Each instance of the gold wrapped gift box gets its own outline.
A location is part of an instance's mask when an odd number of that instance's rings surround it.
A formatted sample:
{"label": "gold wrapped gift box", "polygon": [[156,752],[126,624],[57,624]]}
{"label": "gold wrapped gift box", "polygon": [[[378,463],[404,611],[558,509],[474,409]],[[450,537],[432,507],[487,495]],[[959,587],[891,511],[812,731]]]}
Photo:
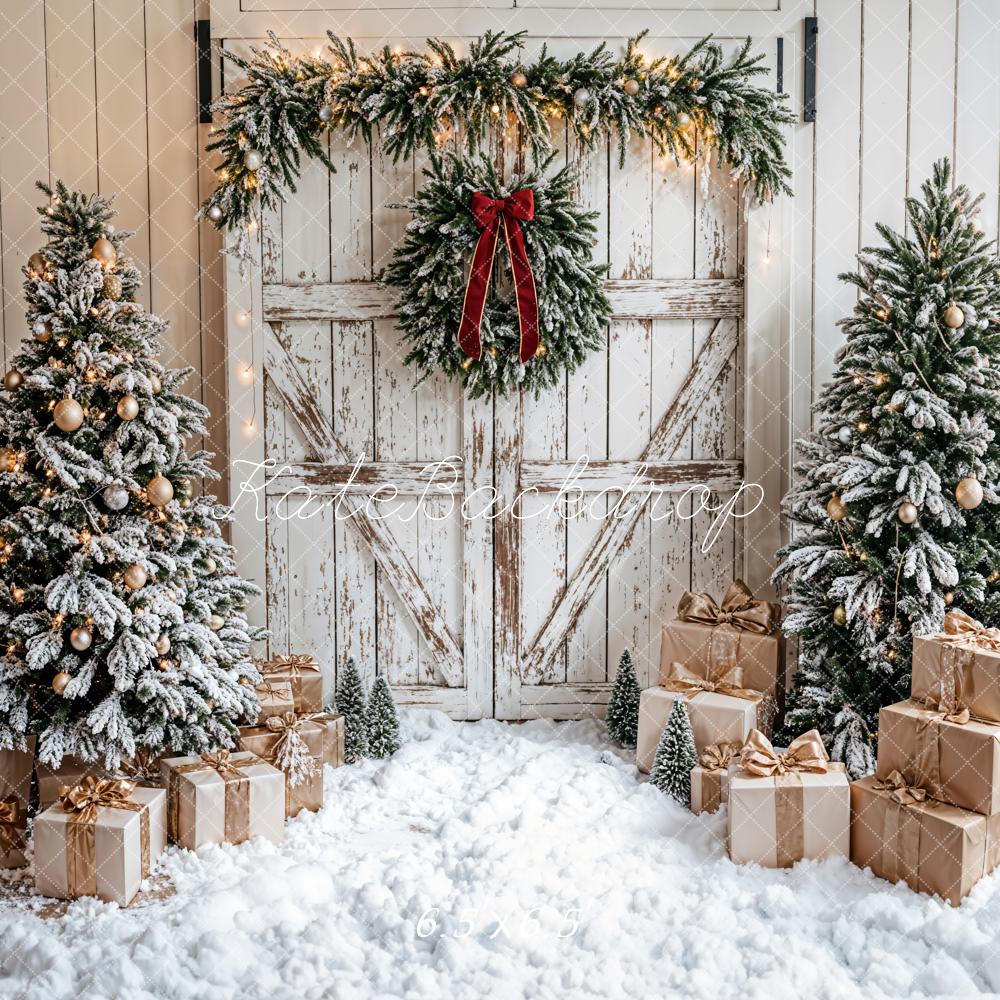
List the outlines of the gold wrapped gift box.
{"label": "gold wrapped gift box", "polygon": [[316,811],[323,806],[323,762],[328,732],[324,725],[299,719],[292,712],[283,717],[274,717],[268,720],[266,726],[240,727],[240,744],[242,749],[253,753],[265,761],[279,767],[283,742],[301,740],[312,761],[312,765],[307,774],[298,780],[288,773],[284,773],[285,783],[285,815],[289,818],[296,816],[301,810]]}
{"label": "gold wrapped gift box", "polygon": [[885,779],[894,771],[900,771],[909,784],[923,787],[929,796],[958,807],[987,815],[1000,811],[1000,726],[969,718],[968,711],[952,714],[928,708],[911,700],[885,707],[880,711],[876,778]]}
{"label": "gold wrapped gift box", "polygon": [[309,654],[288,654],[277,656],[263,663],[260,668],[265,682],[276,683],[287,682],[291,687],[293,699],[293,711],[300,714],[323,711],[323,680],[321,671],[315,660]]}
{"label": "gold wrapped gift box", "polygon": [[851,802],[852,810],[850,856],[853,863],[893,882],[903,881],[915,891],[937,895],[956,906],[979,879],[994,870],[1000,860],[1000,813],[986,816],[926,798],[922,789],[908,787],[897,771],[883,782],[871,775],[851,784]]}
{"label": "gold wrapped gift box", "polygon": [[968,709],[973,717],[989,722],[1000,723],[1000,630],[985,627],[960,610],[955,609],[946,613],[943,633],[929,636],[915,636],[913,640],[911,696],[915,699]]}
{"label": "gold wrapped gift box", "polygon": [[792,742],[786,751],[775,751],[760,731],[751,733],[741,755],[740,766],[730,769],[727,839],[730,858],[738,864],[754,862],[768,868],[786,868],[803,859],[817,860],[849,854],[851,810],[850,791],[844,764],[830,762],[817,732],[813,730]]}
{"label": "gold wrapped gift box", "polygon": [[123,779],[108,779],[89,776],[72,789],[65,789],[60,801],[37,816],[33,825],[36,890],[43,895],[67,900],[89,895],[127,907],[139,890],[166,844],[166,794],[162,789],[137,786]]}
{"label": "gold wrapped gift box", "polygon": [[692,769],[690,806],[693,813],[698,814],[703,812],[714,813],[724,804],[728,802],[730,764],[739,757],[741,745],[736,743],[709,745],[700,756],[698,764]]}
{"label": "gold wrapped gift box", "polygon": [[275,680],[266,678],[255,690],[258,697],[259,711],[256,721],[257,726],[265,723],[268,718],[295,711],[295,703],[290,681]]}
{"label": "gold wrapped gift box", "polygon": [[692,728],[696,750],[700,755],[709,745],[717,743],[742,743],[751,730],[758,727],[758,710],[763,701],[759,695],[752,699],[731,696],[713,691],[702,691],[690,696],[661,687],[653,687],[642,692],[640,699],[636,759],[639,770],[645,774],[651,770],[658,743],[674,700],[685,698]]}
{"label": "gold wrapped gift box", "polygon": [[161,759],[162,783],[167,792],[168,836],[174,842],[193,851],[207,844],[227,843],[238,844],[258,836],[279,844],[283,841],[285,816],[285,775],[249,751],[231,753],[226,749],[200,755]]}
{"label": "gold wrapped gift box", "polygon": [[661,640],[660,685],[669,678],[672,664],[678,661],[705,678],[721,667],[736,665],[742,667],[745,686],[773,699],[776,711],[780,711],[784,702],[785,674],[785,639],[779,627],[780,609],[778,605],[756,600],[742,581],[735,581],[728,589],[720,605],[710,595],[685,593],[678,605],[677,619],[663,626]]}
{"label": "gold wrapped gift box", "polygon": [[27,751],[13,750],[0,750],[0,869],[20,868],[26,864],[24,852],[26,844],[25,835],[34,756],[35,736],[27,736]]}

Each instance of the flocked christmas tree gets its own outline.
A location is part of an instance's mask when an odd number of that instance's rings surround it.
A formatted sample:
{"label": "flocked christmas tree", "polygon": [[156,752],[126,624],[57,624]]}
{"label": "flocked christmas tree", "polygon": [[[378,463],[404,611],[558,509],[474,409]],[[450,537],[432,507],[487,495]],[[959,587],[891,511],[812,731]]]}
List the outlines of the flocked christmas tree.
{"label": "flocked christmas tree", "polygon": [[368,755],[368,722],[367,701],[363,683],[353,658],[348,660],[344,667],[336,690],[335,701],[336,710],[344,716],[345,734],[345,763],[355,763]]}
{"label": "flocked christmas tree", "polygon": [[677,698],[674,702],[659,741],[650,774],[650,782],[661,791],[670,795],[685,806],[690,806],[691,784],[691,770],[699,763],[686,704],[683,699]]}
{"label": "flocked christmas tree", "polygon": [[22,744],[25,732],[38,733],[40,758],[55,765],[68,753],[114,765],[144,748],[194,752],[232,744],[241,715],[257,713],[249,645],[264,634],[247,624],[243,609],[256,588],[235,574],[232,549],[222,540],[214,498],[192,496],[192,481],[213,476],[207,452],[186,452],[185,439],[204,433],[205,408],[178,391],[190,370],[167,370],[156,360],[166,323],[134,301],[142,276],[125,249],[128,233],[115,231],[107,199],[68,192],[60,183],[41,212],[48,244],[28,261],[24,289],[32,338],[14,358],[0,400],[0,620],[6,647],[0,661],[0,748]]}
{"label": "flocked christmas tree", "polygon": [[384,676],[379,675],[374,682],[369,698],[367,716],[368,757],[381,758],[390,756],[398,750],[401,745],[398,716],[389,686]]}
{"label": "flocked christmas tree", "polygon": [[624,649],[620,660],[606,712],[606,723],[608,734],[622,746],[635,747],[637,739],[639,703],[641,693],[630,652]]}
{"label": "flocked christmas tree", "polygon": [[798,444],[803,457],[795,472],[802,478],[787,501],[797,526],[792,543],[783,549],[775,580],[791,579],[785,630],[799,637],[800,668],[785,725],[790,734],[818,727],[834,758],[845,761],[855,777],[873,769],[879,707],[908,696],[912,635],[939,631],[948,604],[958,606],[995,625],[1000,619],[1000,557],[996,508],[1000,453],[993,428],[1000,419],[1000,287],[994,248],[977,223],[978,204],[961,185],[952,191],[949,165],[942,160],[923,187],[923,200],[907,200],[908,236],[877,226],[884,245],[861,252],[859,272],[841,276],[861,291],[853,315],[841,323],[848,339],[838,354],[834,377],[820,394],[815,432]]}

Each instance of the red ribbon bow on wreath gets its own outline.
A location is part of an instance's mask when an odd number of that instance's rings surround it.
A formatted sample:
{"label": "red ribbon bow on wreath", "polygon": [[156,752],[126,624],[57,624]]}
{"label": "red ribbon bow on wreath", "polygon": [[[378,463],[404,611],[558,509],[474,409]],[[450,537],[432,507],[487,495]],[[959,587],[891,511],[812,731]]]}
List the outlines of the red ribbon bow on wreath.
{"label": "red ribbon bow on wreath", "polygon": [[534,199],[532,189],[522,189],[503,199],[494,199],[480,192],[472,193],[471,210],[476,223],[482,230],[475,249],[467,283],[458,338],[459,346],[471,359],[482,360],[482,346],[480,328],[501,226],[504,230],[515,290],[520,331],[520,360],[523,364],[536,355],[539,342],[537,297],[534,278],[528,261],[524,236],[518,220],[529,221],[534,218]]}

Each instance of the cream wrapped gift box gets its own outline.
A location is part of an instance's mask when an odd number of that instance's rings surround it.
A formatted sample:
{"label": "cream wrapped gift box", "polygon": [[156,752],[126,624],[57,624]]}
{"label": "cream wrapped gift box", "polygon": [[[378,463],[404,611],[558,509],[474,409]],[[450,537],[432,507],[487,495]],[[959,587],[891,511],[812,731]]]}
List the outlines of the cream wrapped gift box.
{"label": "cream wrapped gift box", "polygon": [[254,689],[258,697],[259,709],[256,724],[263,725],[268,718],[295,711],[295,704],[290,681],[271,680],[267,678]]}
{"label": "cream wrapped gift box", "polygon": [[988,722],[1000,723],[1000,629],[987,628],[957,608],[946,613],[943,633],[927,636],[914,636],[913,642],[911,685],[911,697],[917,700],[968,708],[972,716]]}
{"label": "cream wrapped gift box", "polygon": [[89,895],[128,906],[166,845],[166,795],[163,789],[137,786],[128,780],[88,777],[81,784],[65,791],[58,803],[36,817],[33,826],[36,890],[43,895],[67,900]]}
{"label": "cream wrapped gift box", "polygon": [[296,816],[301,810],[316,811],[323,806],[323,759],[326,734],[325,727],[298,717],[292,712],[284,716],[268,718],[266,725],[258,727],[240,727],[240,748],[254,753],[283,772],[285,780],[285,815],[290,818]]}
{"label": "cream wrapped gift box", "polygon": [[850,789],[844,764],[830,762],[818,733],[813,730],[795,739],[784,753],[775,751],[765,736],[755,729],[743,749],[739,766],[731,770],[729,778],[728,827],[727,839],[730,858],[738,864],[753,862],[769,868],[789,867],[799,860],[849,856],[851,808]]}
{"label": "cream wrapped gift box", "polygon": [[26,863],[24,854],[28,804],[30,796],[35,737],[27,736],[25,750],[0,750],[0,869],[20,868]]}
{"label": "cream wrapped gift box", "polygon": [[742,744],[731,743],[709,745],[700,756],[698,765],[693,768],[691,774],[691,811],[696,814],[704,812],[714,813],[728,801],[728,777],[729,767],[734,759],[738,759]]}
{"label": "cream wrapped gift box", "polygon": [[691,724],[696,750],[700,753],[713,743],[742,743],[751,730],[758,727],[758,710],[763,700],[754,692],[755,698],[739,697],[710,690],[669,690],[663,686],[644,690],[640,697],[636,758],[639,770],[647,774],[651,769],[657,746],[674,700],[685,698]]}
{"label": "cream wrapped gift box", "polygon": [[167,790],[168,837],[176,843],[193,851],[207,844],[229,843],[238,844],[258,835],[278,844],[283,841],[285,816],[285,777],[282,772],[248,751],[231,753],[223,749],[201,755],[170,758],[161,761],[162,784]]}

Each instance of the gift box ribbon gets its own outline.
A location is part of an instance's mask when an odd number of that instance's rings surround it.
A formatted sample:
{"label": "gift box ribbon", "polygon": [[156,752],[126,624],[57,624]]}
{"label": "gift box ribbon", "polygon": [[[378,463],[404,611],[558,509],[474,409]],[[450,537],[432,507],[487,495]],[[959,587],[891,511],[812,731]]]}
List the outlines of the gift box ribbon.
{"label": "gift box ribbon", "polygon": [[784,752],[778,752],[763,733],[754,728],[750,733],[740,755],[740,766],[744,773],[752,777],[773,778],[775,793],[776,867],[789,867],[803,856],[805,843],[804,791],[801,780],[801,772],[826,773],[830,768],[830,761],[818,731],[813,729],[795,738]]}
{"label": "gift box ribbon", "polygon": [[933,799],[941,798],[943,786],[940,759],[941,723],[945,721],[960,725],[966,725],[971,719],[969,709],[955,702],[943,702],[934,697],[914,700],[919,707],[913,753],[908,768],[913,779],[913,785],[925,788]]}
{"label": "gift box ribbon", "polygon": [[982,649],[1000,651],[1000,629],[985,626],[959,608],[946,612],[942,634],[937,637],[942,641],[948,643],[961,643]]}
{"label": "gift box ribbon", "polygon": [[130,800],[137,783],[126,779],[96,778],[92,774],[74,787],[61,786],[58,792],[63,811],[70,814],[66,829],[67,888],[69,896],[96,895],[97,889],[96,828],[100,809],[104,808],[133,811],[140,814],[141,879],[149,876],[151,851],[149,810],[147,804]]}
{"label": "gift box ribbon", "polygon": [[684,592],[678,604],[677,616],[682,620],[713,626],[727,626],[731,629],[749,631],[763,635],[771,633],[775,626],[774,608],[769,602],[754,599],[753,593],[742,580],[735,580],[727,589],[720,605],[711,594]]}
{"label": "gift box ribbon", "polygon": [[722,782],[729,764],[739,753],[742,746],[738,743],[718,743],[706,747],[698,760],[704,772],[701,777],[702,787],[702,807],[704,811],[714,812],[722,805]]}
{"label": "gift box ribbon", "polygon": [[710,676],[705,679],[680,662],[672,662],[668,678],[662,685],[665,689],[686,695],[686,701],[701,693],[716,693],[753,701],[759,700],[762,696],[761,692],[743,687],[743,668],[735,665],[718,665],[710,668]]}
{"label": "gift box ribbon", "polygon": [[899,770],[894,770],[883,780],[875,780],[874,789],[887,793],[888,802],[883,823],[882,872],[886,878],[892,881],[904,881],[912,887],[917,888],[921,885],[919,877],[920,842],[922,825],[920,815],[913,807],[935,805],[925,788],[908,782]]}
{"label": "gift box ribbon", "polygon": [[170,767],[168,783],[168,835],[176,842],[179,838],[179,815],[180,809],[179,782],[182,775],[210,770],[214,770],[225,784],[224,795],[224,838],[227,843],[238,844],[250,838],[250,790],[251,778],[234,763],[229,750],[224,748],[201,754],[200,760]]}
{"label": "gift box ribbon", "polygon": [[11,796],[0,800],[0,855],[16,850],[23,850],[26,845],[24,835],[27,819],[26,813],[18,796]]}

